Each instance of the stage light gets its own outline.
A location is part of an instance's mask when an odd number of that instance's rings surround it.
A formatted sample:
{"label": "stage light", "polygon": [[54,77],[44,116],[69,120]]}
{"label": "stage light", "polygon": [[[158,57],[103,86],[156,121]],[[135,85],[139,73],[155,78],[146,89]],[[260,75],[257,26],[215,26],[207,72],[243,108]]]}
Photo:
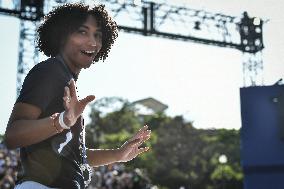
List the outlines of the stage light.
{"label": "stage light", "polygon": [[253,20],[253,24],[257,26],[260,25],[261,21],[260,18],[256,17],[254,17]]}
{"label": "stage light", "polygon": [[198,21],[197,21],[193,24],[195,24],[194,27],[195,30],[201,30],[200,25],[201,23]]}
{"label": "stage light", "polygon": [[261,33],[261,28],[260,27],[256,27],[255,30],[256,33]]}

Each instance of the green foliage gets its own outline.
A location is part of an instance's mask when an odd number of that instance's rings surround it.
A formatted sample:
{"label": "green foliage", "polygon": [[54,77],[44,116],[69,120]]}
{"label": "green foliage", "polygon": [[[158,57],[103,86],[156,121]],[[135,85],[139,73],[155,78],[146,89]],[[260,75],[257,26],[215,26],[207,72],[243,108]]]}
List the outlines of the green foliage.
{"label": "green foliage", "polygon": [[[86,128],[86,140],[87,146],[92,147],[103,147],[100,145],[104,144],[103,148],[104,147],[113,145],[115,143],[116,145],[120,144],[125,141],[124,135],[127,139],[131,136],[130,133],[134,133],[140,127],[140,123],[138,119],[134,114],[135,113],[129,105],[127,101],[122,99],[113,97],[114,98],[110,98],[102,99],[95,102],[92,106],[92,110],[90,116],[92,121]],[[105,115],[105,111],[109,111],[110,110],[115,110],[106,114]],[[111,135],[117,135],[116,141]],[[111,104],[116,104],[116,106],[111,106]],[[120,110],[116,110],[118,105],[119,109]]]}
{"label": "green foliage", "polygon": [[212,180],[223,180],[221,179],[229,180],[233,180],[233,179],[237,180],[241,180],[242,176],[243,175],[238,172],[239,171],[234,170],[232,166],[228,165],[220,165],[216,166],[214,171],[212,172],[211,177]]}
{"label": "green foliage", "polygon": [[[174,189],[184,185],[185,188],[206,189],[214,189],[221,188],[221,185],[225,185],[225,188],[236,189],[241,189],[243,176],[240,165],[239,130],[224,130],[226,129],[213,130],[197,129],[192,126],[192,123],[185,122],[181,116],[172,118],[162,113],[145,116],[138,115],[129,102],[120,98],[113,97],[102,99],[93,104],[90,116],[92,121],[86,128],[86,142],[89,147],[94,148],[117,148],[122,144],[145,124],[149,125],[152,131],[151,138],[146,144],[151,149],[146,153],[141,155],[134,160],[125,164],[130,169],[139,168],[145,171],[154,184],[164,189]],[[221,154],[227,155],[229,161],[225,164],[221,165],[218,159]]]}

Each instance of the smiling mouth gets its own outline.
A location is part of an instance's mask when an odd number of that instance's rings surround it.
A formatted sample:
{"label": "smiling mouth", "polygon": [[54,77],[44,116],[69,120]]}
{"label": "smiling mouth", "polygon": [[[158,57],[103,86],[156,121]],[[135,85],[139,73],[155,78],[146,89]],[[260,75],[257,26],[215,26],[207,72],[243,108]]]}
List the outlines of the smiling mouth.
{"label": "smiling mouth", "polygon": [[96,51],[88,51],[82,50],[81,52],[86,55],[90,57],[91,57],[96,55]]}

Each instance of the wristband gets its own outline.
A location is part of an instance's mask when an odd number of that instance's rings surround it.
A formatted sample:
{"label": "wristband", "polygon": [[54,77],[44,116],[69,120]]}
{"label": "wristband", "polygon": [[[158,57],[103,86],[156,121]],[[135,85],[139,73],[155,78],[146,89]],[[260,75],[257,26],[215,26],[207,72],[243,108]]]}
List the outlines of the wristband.
{"label": "wristband", "polygon": [[56,125],[56,119],[58,119],[59,115],[59,113],[56,113],[50,116],[50,117],[52,120],[53,124],[52,124],[55,129],[57,134],[62,132],[64,130],[60,127],[59,129]]}
{"label": "wristband", "polygon": [[70,127],[69,127],[64,123],[64,119],[63,116],[65,112],[66,111],[64,111],[60,113],[59,120],[59,125],[64,129],[70,129]]}

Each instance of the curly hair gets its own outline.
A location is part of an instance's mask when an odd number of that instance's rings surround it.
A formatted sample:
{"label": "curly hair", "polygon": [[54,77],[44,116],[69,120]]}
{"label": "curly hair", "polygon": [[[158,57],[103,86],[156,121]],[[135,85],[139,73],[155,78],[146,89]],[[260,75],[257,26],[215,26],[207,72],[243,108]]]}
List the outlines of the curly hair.
{"label": "curly hair", "polygon": [[50,57],[55,57],[59,52],[61,47],[65,42],[68,36],[77,30],[86,20],[89,15],[94,16],[102,30],[103,35],[102,38],[102,45],[101,49],[96,56],[93,61],[96,62],[100,60],[105,60],[114,42],[118,36],[118,27],[115,21],[111,18],[106,10],[104,5],[98,5],[91,8],[87,5],[80,3],[68,3],[54,9],[45,16],[43,22],[37,30],[38,35],[36,40],[39,51],[43,52],[46,56]]}

